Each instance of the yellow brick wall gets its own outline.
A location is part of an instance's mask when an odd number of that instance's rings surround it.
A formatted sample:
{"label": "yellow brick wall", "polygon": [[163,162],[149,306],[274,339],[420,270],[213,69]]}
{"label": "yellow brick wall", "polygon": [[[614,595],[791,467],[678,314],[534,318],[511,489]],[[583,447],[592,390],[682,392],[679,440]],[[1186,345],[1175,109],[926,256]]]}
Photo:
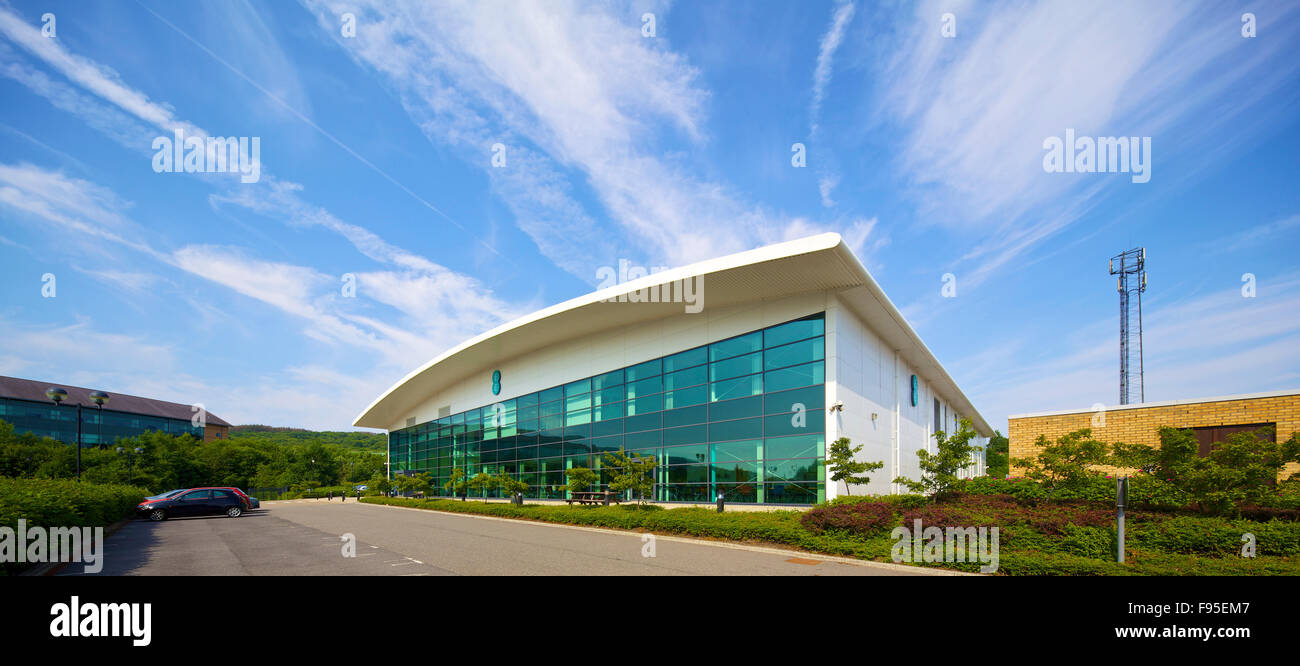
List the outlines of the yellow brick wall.
{"label": "yellow brick wall", "polygon": [[[1276,423],[1277,441],[1284,441],[1300,428],[1300,394],[1292,395],[1124,409],[1008,419],[1009,454],[1011,459],[1034,456],[1038,450],[1034,442],[1041,433],[1053,442],[1060,436],[1079,429],[1090,428],[1095,439],[1109,443],[1122,442],[1159,446],[1157,429],[1162,426],[1184,428],[1262,423]],[[1300,470],[1300,466],[1292,464],[1283,472],[1283,477]],[[1098,415],[1098,425],[1093,425],[1094,415]],[[1100,422],[1100,414],[1104,414],[1104,426]],[[1014,467],[1010,474],[1018,475]]]}

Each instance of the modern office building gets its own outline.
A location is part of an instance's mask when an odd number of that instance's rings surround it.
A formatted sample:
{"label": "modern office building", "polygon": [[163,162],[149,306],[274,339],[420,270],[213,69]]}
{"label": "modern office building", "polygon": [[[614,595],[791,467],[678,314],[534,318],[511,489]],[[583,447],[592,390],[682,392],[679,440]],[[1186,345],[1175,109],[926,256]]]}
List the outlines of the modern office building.
{"label": "modern office building", "polygon": [[[602,453],[622,448],[658,458],[653,500],[708,503],[721,491],[732,503],[809,504],[847,492],[843,484],[828,483],[823,461],[828,443],[843,436],[864,447],[858,458],[886,463],[857,494],[898,492],[891,480],[899,476],[919,477],[917,450],[935,450],[935,431],[954,432],[960,417],[971,418],[982,446],[993,431],[837,234],[823,234],[651,274],[555,305],[503,325],[456,346],[409,374],[368,406],[354,425],[389,430],[390,469],[394,474],[430,472],[440,487],[455,467],[473,474],[505,472],[530,484],[531,497],[559,498],[568,467],[602,468]],[[978,457],[969,474],[983,474],[983,456]]]}
{"label": "modern office building", "polygon": [[[61,384],[0,376],[0,419],[13,424],[17,432],[52,438],[70,444],[76,444],[78,436],[78,404],[81,417],[81,440],[83,447],[112,444],[121,438],[131,437],[150,431],[191,435],[205,441],[228,437],[230,424],[205,410],[201,419],[194,418],[200,413],[197,406],[181,404],[117,393],[106,393],[107,399],[102,407],[95,402],[94,394],[104,392]],[[49,388],[62,388],[67,396],[57,405],[45,394]]]}

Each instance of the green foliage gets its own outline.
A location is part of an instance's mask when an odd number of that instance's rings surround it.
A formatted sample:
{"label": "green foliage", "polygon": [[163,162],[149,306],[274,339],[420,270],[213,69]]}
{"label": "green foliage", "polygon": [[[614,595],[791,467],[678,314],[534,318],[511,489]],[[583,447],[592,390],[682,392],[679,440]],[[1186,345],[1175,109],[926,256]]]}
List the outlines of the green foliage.
{"label": "green foliage", "polygon": [[658,464],[654,456],[641,456],[634,452],[629,456],[621,446],[618,452],[609,451],[604,453],[605,468],[611,475],[609,486],[610,490],[616,492],[632,491],[640,503],[644,503],[652,491],[654,479],[653,472]]}
{"label": "green foliage", "polygon": [[958,432],[951,436],[942,431],[934,433],[937,441],[936,453],[932,454],[924,450],[917,450],[922,479],[918,482],[905,477],[898,477],[893,482],[903,484],[912,492],[937,497],[951,490],[959,481],[959,474],[964,470],[974,465],[973,454],[983,449],[970,443],[977,435],[969,418],[963,418],[960,422]]}
{"label": "green foliage", "polygon": [[995,431],[986,448],[986,475],[997,478],[1004,478],[1010,473],[1009,442],[1008,438],[999,431]]}
{"label": "green foliage", "polygon": [[475,491],[479,496],[483,497],[485,502],[489,493],[499,485],[499,477],[482,472],[481,471],[466,482],[466,488]]}
{"label": "green foliage", "polygon": [[[318,487],[366,483],[372,478],[385,476],[385,456],[366,443],[379,436],[369,433],[318,433],[296,432],[254,432],[203,442],[189,436],[147,432],[135,437],[121,440],[106,448],[83,448],[82,453],[83,480],[100,483],[137,485],[158,492],[184,487],[207,486],[231,486],[245,489],[260,488]],[[18,478],[74,479],[76,448],[48,438],[16,433],[10,423],[0,421],[0,475]]]}
{"label": "green foliage", "polygon": [[454,496],[465,496],[469,487],[465,470],[461,468],[453,468],[450,473],[448,481],[444,483],[443,488],[450,494]]}
{"label": "green foliage", "polygon": [[[25,520],[28,527],[103,527],[132,515],[134,508],[148,493],[143,488],[121,485],[99,484],[69,480],[28,479],[0,478],[0,526],[16,530],[19,518]],[[11,574],[21,571],[26,565],[0,562],[0,573]]]}
{"label": "green foliage", "polygon": [[565,471],[568,482],[564,489],[570,492],[586,492],[597,481],[598,477],[594,471],[584,467],[574,467]]}
{"label": "green foliage", "polygon": [[497,476],[497,487],[501,489],[503,496],[512,497],[517,494],[522,494],[528,492],[529,486],[528,484],[513,477],[503,471]]}
{"label": "green foliage", "polygon": [[870,478],[865,473],[874,471],[884,468],[884,463],[879,461],[875,462],[855,461],[853,456],[862,449],[863,445],[852,447],[849,437],[841,437],[833,442],[823,463],[831,472],[830,480],[836,482],[845,481],[847,494],[852,495],[851,487],[855,484],[864,485],[870,483]]}
{"label": "green foliage", "polygon": [[1049,443],[1045,436],[1039,435],[1035,444],[1040,450],[1034,458],[1020,458],[1011,462],[1013,467],[1024,470],[1024,476],[1043,484],[1049,491],[1058,488],[1080,488],[1091,479],[1102,474],[1093,467],[1111,463],[1111,447],[1105,443],[1091,438],[1091,429],[1084,428],[1061,436],[1053,443]]}
{"label": "green foliage", "polygon": [[1159,430],[1160,450],[1149,453],[1151,474],[1166,481],[1184,492],[1202,512],[1219,515],[1235,514],[1240,506],[1247,503],[1267,505],[1276,501],[1280,494],[1273,484],[1286,464],[1300,462],[1300,432],[1283,442],[1267,441],[1264,431],[1234,433],[1228,436],[1227,441],[1219,443],[1205,456],[1199,455],[1199,444],[1192,431],[1163,427]]}

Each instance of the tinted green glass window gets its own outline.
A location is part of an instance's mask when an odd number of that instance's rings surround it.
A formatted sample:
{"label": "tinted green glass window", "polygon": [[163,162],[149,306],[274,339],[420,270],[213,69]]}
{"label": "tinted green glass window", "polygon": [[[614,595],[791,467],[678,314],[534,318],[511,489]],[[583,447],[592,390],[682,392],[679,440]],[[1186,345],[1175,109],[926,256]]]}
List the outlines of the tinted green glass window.
{"label": "tinted green glass window", "polygon": [[732,462],[724,464],[713,464],[714,479],[718,482],[752,482],[758,480],[758,462]]}
{"label": "tinted green glass window", "polygon": [[764,441],[764,458],[768,460],[796,458],[808,458],[821,457],[823,453],[824,435],[820,434],[812,434],[773,438],[769,438]]}
{"label": "tinted green glass window", "polygon": [[652,394],[659,393],[663,390],[662,377],[655,376],[627,384],[627,398],[629,399]]}
{"label": "tinted green glass window", "polygon": [[746,417],[759,416],[762,410],[762,396],[757,396],[750,397],[712,403],[709,406],[709,421],[720,421]]}
{"label": "tinted green glass window", "polygon": [[706,402],[708,398],[708,385],[699,385],[666,393],[664,399],[664,409],[673,409],[701,404]]}
{"label": "tinted green glass window", "polygon": [[664,427],[670,427],[702,423],[707,420],[707,406],[702,404],[696,406],[672,409],[663,413]]}
{"label": "tinted green glass window", "polygon": [[534,445],[532,446],[522,446],[517,448],[517,458],[521,461],[529,460],[537,458],[538,452],[538,446]]}
{"label": "tinted green glass window", "polygon": [[585,409],[591,406],[591,393],[582,393],[584,394],[575,395],[567,397],[564,402],[566,412]]}
{"label": "tinted green glass window", "polygon": [[539,403],[545,403],[555,401],[561,399],[563,396],[563,388],[557,386],[539,392]]}
{"label": "tinted green glass window", "polygon": [[584,379],[566,384],[564,387],[564,395],[567,397],[591,392],[592,388],[591,381],[590,379]]}
{"label": "tinted green glass window", "polygon": [[707,442],[707,430],[706,425],[697,425],[672,428],[668,428],[663,431],[663,443],[667,446],[702,443]]}
{"label": "tinted green glass window", "polygon": [[702,365],[693,368],[665,375],[663,386],[665,390],[671,390],[703,384],[708,381],[707,368]]}
{"label": "tinted green glass window", "polygon": [[727,502],[736,503],[753,503],[757,502],[757,491],[758,485],[753,483],[740,483],[736,484],[715,484],[717,491],[723,493]]}
{"label": "tinted green glass window", "polygon": [[818,484],[806,482],[802,483],[783,483],[765,484],[765,503],[774,504],[812,504],[820,501]]}
{"label": "tinted green glass window", "polygon": [[721,441],[757,438],[762,436],[762,418],[752,418],[717,423],[711,422],[709,426],[709,441]]}
{"label": "tinted green glass window", "polygon": [[[708,463],[709,448],[707,444],[695,444],[684,446],[676,446],[664,449],[664,464],[672,465]],[[667,444],[667,430],[665,436],[665,444]]]}
{"label": "tinted green glass window", "polygon": [[655,359],[630,367],[626,369],[626,382],[630,383],[648,377],[659,375],[662,373],[662,364],[661,359]]}
{"label": "tinted green glass window", "polygon": [[592,390],[599,391],[620,385],[624,383],[624,371],[621,369],[597,376],[592,379]]}
{"label": "tinted green glass window", "polygon": [[816,384],[824,383],[824,362],[819,362],[772,371],[765,373],[765,380],[770,391],[777,391]]}
{"label": "tinted green glass window", "polygon": [[821,432],[825,430],[824,415],[823,410],[817,409],[799,413],[783,414],[767,416],[764,420],[764,432],[767,437]]}
{"label": "tinted green glass window", "polygon": [[614,387],[603,389],[597,392],[592,395],[594,405],[600,405],[609,403],[622,401],[625,397],[625,392],[622,386],[620,385]]}
{"label": "tinted green glass window", "polygon": [[653,412],[648,414],[630,415],[624,419],[624,428],[625,432],[631,432],[652,429],[658,429],[662,428],[662,416],[660,412]]}
{"label": "tinted green glass window", "polygon": [[821,410],[824,406],[825,389],[824,384],[786,391],[765,394],[764,399],[765,404],[764,413],[769,414],[792,412],[796,409],[795,405],[802,404],[806,410]]}
{"label": "tinted green glass window", "polygon": [[604,404],[598,407],[593,408],[593,416],[596,421],[602,421],[622,418],[624,414],[625,403],[621,402],[616,402],[609,404]]}
{"label": "tinted green glass window", "polygon": [[712,363],[709,366],[711,381],[717,381],[754,373],[762,371],[762,353],[755,353]]}
{"label": "tinted green glass window", "polygon": [[593,452],[616,451],[623,446],[623,438],[621,434],[616,436],[595,438],[589,441]]}
{"label": "tinted green glass window", "polygon": [[539,416],[544,417],[563,413],[564,406],[562,401],[555,401],[541,404],[538,409],[539,411]]}
{"label": "tinted green glass window", "polygon": [[717,401],[762,394],[763,383],[761,375],[751,375],[751,376],[717,382],[710,384],[710,401]]}
{"label": "tinted green glass window", "polygon": [[564,423],[564,419],[563,415],[557,413],[557,414],[545,416],[539,419],[539,430],[544,431],[548,431],[557,428],[563,427]]}
{"label": "tinted green glass window", "polygon": [[816,481],[824,479],[824,467],[820,458],[813,459],[803,459],[768,461],[764,463],[764,481]]}
{"label": "tinted green glass window", "polygon": [[593,423],[593,436],[597,437],[606,435],[619,434],[623,432],[623,418],[613,418],[607,420],[597,421]]}
{"label": "tinted green glass window", "polygon": [[646,431],[633,433],[626,433],[624,436],[624,445],[630,450],[648,447],[657,446],[661,444],[661,430],[650,430]]}
{"label": "tinted green glass window", "polygon": [[757,439],[717,443],[711,445],[715,462],[744,461],[759,460],[759,450],[762,445],[762,440]]}
{"label": "tinted green glass window", "polygon": [[668,467],[668,483],[707,483],[709,480],[709,466],[705,464],[697,464],[695,465],[681,465]]}
{"label": "tinted green glass window", "polygon": [[765,346],[771,348],[791,342],[824,334],[824,319],[820,315],[816,318],[790,322],[764,330]]}
{"label": "tinted green glass window", "polygon": [[592,416],[590,408],[565,413],[565,426],[573,426],[590,423]]}
{"label": "tinted green glass window", "polygon": [[824,355],[824,346],[822,338],[816,338],[766,350],[764,353],[765,369],[770,370],[823,359]]}
{"label": "tinted green glass window", "polygon": [[530,407],[535,407],[539,404],[538,395],[537,393],[532,393],[523,395],[516,398],[516,408],[519,409]]}
{"label": "tinted green glass window", "polygon": [[662,410],[662,394],[656,394],[627,401],[627,416],[629,416]]}
{"label": "tinted green glass window", "polygon": [[727,340],[717,342],[709,345],[710,360],[715,361],[760,350],[762,346],[762,332],[755,332]]}
{"label": "tinted green glass window", "polygon": [[667,357],[663,361],[663,371],[666,373],[702,364],[707,361],[707,347],[700,347]]}

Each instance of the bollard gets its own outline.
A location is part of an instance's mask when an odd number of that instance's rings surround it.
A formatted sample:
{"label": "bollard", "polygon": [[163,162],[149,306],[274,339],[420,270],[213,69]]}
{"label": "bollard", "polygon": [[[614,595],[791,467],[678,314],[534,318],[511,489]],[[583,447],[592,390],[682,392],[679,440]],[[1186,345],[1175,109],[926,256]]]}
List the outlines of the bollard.
{"label": "bollard", "polygon": [[719,513],[724,513],[725,501],[723,492],[718,492],[716,499],[717,511]]}
{"label": "bollard", "polygon": [[1118,532],[1117,555],[1117,561],[1122,564],[1125,560],[1125,510],[1127,501],[1128,483],[1128,477],[1121,477],[1117,479],[1117,510]]}

